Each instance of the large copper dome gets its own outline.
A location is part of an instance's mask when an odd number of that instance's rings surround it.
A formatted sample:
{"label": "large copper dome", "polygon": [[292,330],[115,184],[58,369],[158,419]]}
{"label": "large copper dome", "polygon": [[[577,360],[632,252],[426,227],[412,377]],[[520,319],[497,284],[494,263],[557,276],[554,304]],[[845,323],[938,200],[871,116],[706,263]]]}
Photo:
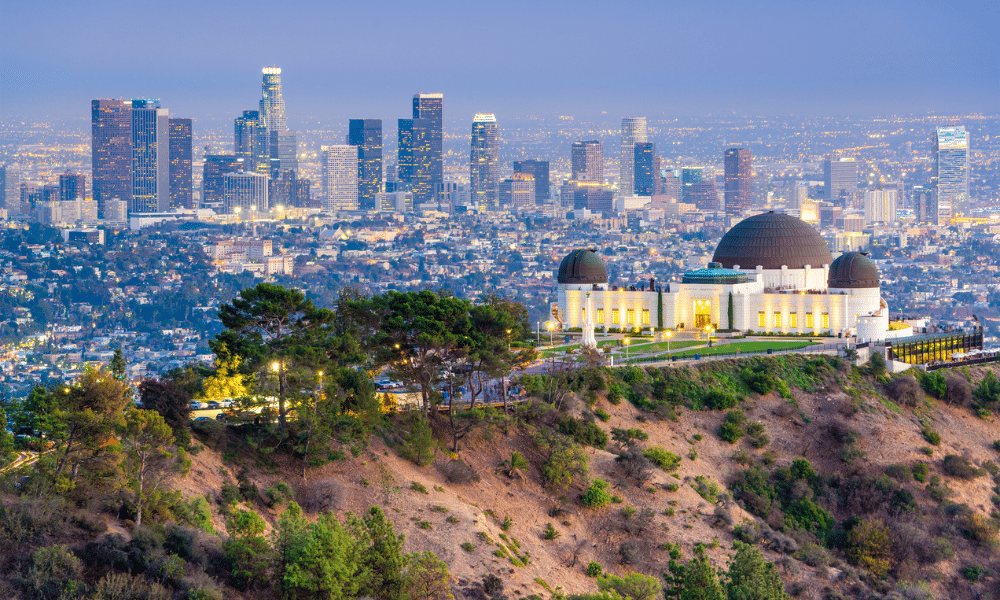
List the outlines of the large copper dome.
{"label": "large copper dome", "polygon": [[833,261],[829,268],[828,283],[829,288],[878,288],[880,284],[879,272],[874,262],[861,252],[846,252]]}
{"label": "large copper dome", "polygon": [[728,231],[718,245],[712,260],[730,269],[737,265],[742,269],[751,270],[761,265],[764,269],[779,269],[786,265],[789,269],[801,269],[808,265],[815,269],[832,263],[832,258],[828,245],[814,228],[798,218],[785,214],[769,212],[745,219]]}
{"label": "large copper dome", "polygon": [[608,280],[605,262],[591,249],[577,249],[569,253],[561,262],[558,272],[558,284],[606,284]]}

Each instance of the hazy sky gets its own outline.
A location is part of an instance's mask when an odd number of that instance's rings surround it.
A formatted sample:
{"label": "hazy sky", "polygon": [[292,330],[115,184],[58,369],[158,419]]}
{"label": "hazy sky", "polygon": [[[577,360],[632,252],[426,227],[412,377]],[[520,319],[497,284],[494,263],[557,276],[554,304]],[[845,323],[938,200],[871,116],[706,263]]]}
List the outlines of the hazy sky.
{"label": "hazy sky", "polygon": [[811,1],[715,2],[548,0],[477,1],[295,0],[180,0],[161,2],[2,0],[0,10],[0,119],[88,119],[91,98],[159,97],[173,115],[223,121],[255,106],[260,96],[261,66],[281,65],[290,126],[303,128],[305,119],[391,118],[408,116],[413,92],[444,92],[446,121],[469,121],[477,110],[512,116],[561,114],[658,117],[721,114],[788,115],[1000,112],[1000,0]]}

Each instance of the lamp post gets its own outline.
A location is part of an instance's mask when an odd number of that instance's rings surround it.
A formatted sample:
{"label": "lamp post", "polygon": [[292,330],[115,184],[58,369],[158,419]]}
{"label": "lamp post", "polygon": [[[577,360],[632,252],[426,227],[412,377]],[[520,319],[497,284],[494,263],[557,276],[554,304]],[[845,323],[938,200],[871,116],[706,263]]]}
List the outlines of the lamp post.
{"label": "lamp post", "polygon": [[508,352],[510,352],[511,347],[510,343],[510,339],[511,329],[507,329],[506,331],[506,335],[508,348]]}
{"label": "lamp post", "polygon": [[554,346],[553,345],[553,336],[554,324],[551,320],[546,323],[550,336],[550,347]]}
{"label": "lamp post", "polygon": [[541,345],[540,344],[540,322],[536,320],[536,348]]}
{"label": "lamp post", "polygon": [[705,325],[705,330],[708,342],[708,347],[711,348],[712,346],[712,340],[711,335],[713,330],[712,329],[711,325]]}
{"label": "lamp post", "polygon": [[279,391],[279,395],[278,399],[279,403],[279,425],[283,431],[285,427],[284,412],[284,378],[283,363],[279,361],[273,361],[271,364],[272,370],[275,372],[278,384]]}
{"label": "lamp post", "polygon": [[626,337],[624,337],[622,341],[622,342],[626,349],[626,365],[630,364],[629,363],[629,352],[630,338]]}
{"label": "lamp post", "polygon": [[672,331],[669,330],[664,333],[667,343],[668,357],[669,357],[671,353],[670,348],[670,342],[672,335]]}

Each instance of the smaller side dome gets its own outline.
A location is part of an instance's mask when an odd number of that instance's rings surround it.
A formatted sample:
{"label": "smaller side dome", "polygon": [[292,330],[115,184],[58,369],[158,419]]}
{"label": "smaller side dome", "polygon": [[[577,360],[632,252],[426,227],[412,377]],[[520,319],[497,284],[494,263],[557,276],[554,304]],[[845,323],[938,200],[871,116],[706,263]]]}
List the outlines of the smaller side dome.
{"label": "smaller side dome", "polygon": [[828,287],[845,289],[856,288],[878,288],[880,284],[880,277],[876,264],[863,252],[846,252],[834,260],[829,268]]}
{"label": "smaller side dome", "polygon": [[569,253],[561,262],[558,272],[558,284],[608,284],[607,270],[604,261],[591,249],[577,249]]}

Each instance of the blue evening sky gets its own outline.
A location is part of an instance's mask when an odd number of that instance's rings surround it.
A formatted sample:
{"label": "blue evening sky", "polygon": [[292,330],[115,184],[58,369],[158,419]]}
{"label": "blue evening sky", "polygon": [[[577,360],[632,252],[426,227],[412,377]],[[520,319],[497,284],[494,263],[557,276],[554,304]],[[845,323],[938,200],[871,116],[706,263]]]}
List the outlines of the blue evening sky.
{"label": "blue evening sky", "polygon": [[951,0],[714,2],[551,0],[476,1],[300,0],[177,0],[166,2],[4,0],[0,5],[0,116],[1,120],[89,118],[89,100],[100,97],[159,97],[174,115],[221,121],[257,105],[262,65],[281,65],[290,126],[303,128],[305,120],[357,117],[406,117],[414,91],[444,92],[446,120],[469,120],[477,110],[513,116],[542,115],[691,116],[729,113],[759,115],[870,115],[874,114],[1000,112],[1000,1]]}

